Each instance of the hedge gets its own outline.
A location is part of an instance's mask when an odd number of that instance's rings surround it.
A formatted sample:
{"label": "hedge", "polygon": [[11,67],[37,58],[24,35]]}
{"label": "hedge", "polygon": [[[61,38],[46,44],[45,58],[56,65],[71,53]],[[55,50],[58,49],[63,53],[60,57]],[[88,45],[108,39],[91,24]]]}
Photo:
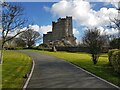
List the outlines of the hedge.
{"label": "hedge", "polygon": [[116,72],[120,73],[120,50],[114,49],[115,50],[110,50],[108,53],[110,63]]}
{"label": "hedge", "polygon": [[111,49],[113,50],[109,50],[108,55],[109,63],[111,66],[111,58],[113,53],[119,49]]}

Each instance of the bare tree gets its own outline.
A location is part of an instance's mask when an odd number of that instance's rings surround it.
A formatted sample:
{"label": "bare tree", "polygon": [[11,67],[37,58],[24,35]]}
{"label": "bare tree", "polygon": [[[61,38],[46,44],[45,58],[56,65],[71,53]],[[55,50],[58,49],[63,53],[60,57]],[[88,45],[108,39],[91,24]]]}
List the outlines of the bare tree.
{"label": "bare tree", "polygon": [[[26,21],[22,16],[23,16],[23,10],[24,10],[21,6],[10,3],[3,2],[2,4],[1,2],[2,8],[2,49],[3,49],[5,42],[6,42],[14,38],[22,32],[24,32],[19,30],[24,26],[24,25]],[[10,33],[15,33],[11,38],[7,38]],[[0,63],[2,63],[2,51],[1,54],[1,58]]]}
{"label": "bare tree", "polygon": [[18,37],[14,39],[15,42],[17,47],[26,47],[26,44],[24,40],[23,40],[19,37]]}
{"label": "bare tree", "polygon": [[[118,13],[119,16],[117,18],[111,19],[110,18],[111,23],[115,23],[114,24],[107,27],[112,28],[113,28],[117,30],[118,30],[118,39],[120,37],[120,15]],[[119,10],[119,12],[120,12],[120,11]]]}
{"label": "bare tree", "polygon": [[117,6],[116,9],[118,12],[117,16],[115,18],[111,18],[110,16],[110,21],[115,24],[108,26],[108,27],[117,29],[118,31],[118,37],[120,37],[120,1],[119,1]]}
{"label": "bare tree", "polygon": [[[15,39],[12,39],[10,40],[6,42],[5,41],[4,48],[8,50],[11,49],[11,50],[15,49],[16,45],[15,41],[13,40]],[[11,36],[7,37],[7,39],[12,37],[9,37]]]}
{"label": "bare tree", "polygon": [[[118,30],[118,34],[116,35],[112,35],[114,36],[113,40],[114,39],[118,45],[117,46],[118,50],[120,48],[119,44],[120,45],[119,39],[120,37],[120,2],[118,2],[118,4],[116,8],[116,9],[118,12],[117,16],[115,18],[111,18],[110,16],[110,22],[111,20],[110,26],[109,24],[108,28],[113,28],[117,30]],[[109,41],[112,42],[112,40]],[[112,43],[113,45],[115,44],[113,43]],[[111,38],[110,36],[109,38]],[[110,42],[110,44],[111,44],[111,43]]]}
{"label": "bare tree", "polygon": [[33,30],[33,29],[29,29],[25,32],[21,33],[20,38],[24,41],[25,41],[26,44],[28,48],[32,48],[32,47],[36,42],[36,41],[41,39],[42,38],[40,34],[39,33],[39,32]]}
{"label": "bare tree", "polygon": [[96,64],[97,64],[98,59],[100,54],[102,50],[102,48],[105,42],[105,36],[101,35],[98,29],[96,28],[92,28],[94,29],[88,29],[85,33],[84,37],[83,38],[83,44],[89,48],[89,53],[91,54],[93,63]]}

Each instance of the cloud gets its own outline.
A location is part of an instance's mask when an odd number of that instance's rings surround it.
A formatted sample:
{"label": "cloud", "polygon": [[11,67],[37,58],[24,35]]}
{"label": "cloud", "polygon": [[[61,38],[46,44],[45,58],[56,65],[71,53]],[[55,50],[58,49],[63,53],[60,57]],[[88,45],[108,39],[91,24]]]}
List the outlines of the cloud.
{"label": "cloud", "polygon": [[40,31],[40,27],[37,25],[29,25],[29,28],[33,29],[35,31],[39,32]]}
{"label": "cloud", "polygon": [[50,8],[46,6],[43,7],[43,9],[47,10],[45,11],[50,11]]}
{"label": "cloud", "polygon": [[119,2],[119,0],[86,0],[84,1],[95,2],[107,2],[111,3],[115,2]]}
{"label": "cloud", "polygon": [[110,35],[114,35],[118,33],[118,30],[113,28],[109,29],[104,29],[104,28],[100,26],[100,27],[97,28],[100,29],[101,34],[104,35],[105,34]]}
{"label": "cloud", "polygon": [[[29,25],[29,28],[33,29],[33,30],[38,32],[42,35],[48,33],[46,32],[52,31],[52,26],[50,25],[43,26],[35,25]],[[8,35],[9,36],[13,36],[18,33],[19,30],[22,31],[24,31],[28,28],[26,27],[23,28],[21,29],[22,30],[18,29],[13,32],[9,32]]]}
{"label": "cloud", "polygon": [[47,10],[50,10],[51,14],[52,12],[54,16],[63,17],[68,16],[72,16],[73,18],[73,20],[78,21],[76,22],[80,24],[79,25],[90,27],[104,26],[105,25],[110,23],[110,21],[109,17],[112,18],[117,17],[118,13],[118,11],[114,8],[106,8],[104,7],[97,11],[96,11],[93,9],[91,4],[90,3],[90,2],[82,0],[62,0],[52,5],[52,7],[48,9],[47,7]]}
{"label": "cloud", "polygon": [[80,34],[80,32],[75,28],[73,28],[73,32],[74,36],[78,37]]}
{"label": "cloud", "polygon": [[116,35],[118,32],[118,30],[113,28],[109,29],[106,29],[105,31],[107,35]]}
{"label": "cloud", "polygon": [[[101,9],[93,14],[95,17],[96,18],[94,18],[97,23],[97,26],[102,26],[109,25],[111,21],[109,20],[112,19],[118,16],[118,11],[114,8],[108,8],[110,9],[105,8],[101,8]],[[94,22],[94,21],[93,20],[93,22]]]}
{"label": "cloud", "polygon": [[50,25],[45,25],[47,26],[42,26],[40,27],[40,31],[42,34],[46,34],[48,32],[52,31],[52,26]]}
{"label": "cloud", "polygon": [[28,28],[26,27],[25,27],[20,30],[20,31],[24,31]]}
{"label": "cloud", "polygon": [[52,27],[53,26],[49,25],[44,26],[46,25],[41,26],[37,25],[29,25],[30,27],[31,28],[38,32],[42,34],[46,34],[47,32],[52,31]]}
{"label": "cloud", "polygon": [[[106,4],[112,4],[114,7],[118,8],[119,6],[119,4],[118,4],[120,1],[120,0],[97,0],[97,2],[104,2]],[[94,2],[96,1],[94,0],[89,0]]]}
{"label": "cloud", "polygon": [[83,21],[88,19],[89,18],[87,12],[89,12],[90,8],[90,6],[89,2],[84,1],[80,0],[75,0],[71,1],[65,0],[61,0],[61,1],[52,5],[51,10],[51,11],[54,15],[55,16],[63,17],[68,16],[73,16],[74,21],[75,20],[79,20],[83,22]]}

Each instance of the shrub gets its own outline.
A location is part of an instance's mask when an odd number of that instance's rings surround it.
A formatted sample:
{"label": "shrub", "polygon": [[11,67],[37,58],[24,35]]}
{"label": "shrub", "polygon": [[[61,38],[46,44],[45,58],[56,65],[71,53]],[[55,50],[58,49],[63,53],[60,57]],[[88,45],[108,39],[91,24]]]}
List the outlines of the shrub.
{"label": "shrub", "polygon": [[119,49],[111,49],[113,50],[109,50],[108,55],[109,63],[111,66],[111,58],[113,53]]}
{"label": "shrub", "polygon": [[118,51],[113,52],[111,59],[111,64],[116,72],[120,73],[120,50],[116,50]]}
{"label": "shrub", "polygon": [[110,65],[112,65],[112,66],[116,72],[120,73],[120,50],[116,49],[111,49],[113,50],[109,50],[108,55]]}

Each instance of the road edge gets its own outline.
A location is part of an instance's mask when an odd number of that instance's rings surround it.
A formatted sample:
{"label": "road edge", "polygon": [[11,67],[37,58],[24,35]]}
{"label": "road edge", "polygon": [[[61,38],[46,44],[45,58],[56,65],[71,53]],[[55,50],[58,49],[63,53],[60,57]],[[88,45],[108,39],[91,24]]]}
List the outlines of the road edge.
{"label": "road edge", "polygon": [[111,85],[120,90],[120,87],[104,79],[88,71],[72,63],[68,61],[64,60],[65,61],[77,68],[80,69],[85,72],[99,79],[100,80],[101,80]]}
{"label": "road edge", "polygon": [[35,62],[32,58],[32,67],[29,75],[23,87],[23,90],[25,90],[27,87],[32,75],[34,70],[35,64]]}

